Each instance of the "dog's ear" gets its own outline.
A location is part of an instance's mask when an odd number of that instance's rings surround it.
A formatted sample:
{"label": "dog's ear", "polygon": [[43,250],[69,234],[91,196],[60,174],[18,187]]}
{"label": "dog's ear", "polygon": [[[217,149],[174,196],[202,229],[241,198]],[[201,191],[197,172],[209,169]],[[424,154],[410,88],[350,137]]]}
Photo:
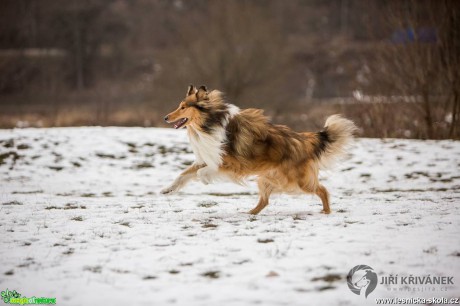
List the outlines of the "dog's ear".
{"label": "dog's ear", "polygon": [[186,96],[187,97],[195,93],[196,93],[196,89],[191,83],[188,87],[187,91]]}
{"label": "dog's ear", "polygon": [[206,86],[202,85],[203,86],[200,86],[196,93],[196,98],[197,96],[198,101],[203,100],[207,100],[208,98],[208,92]]}

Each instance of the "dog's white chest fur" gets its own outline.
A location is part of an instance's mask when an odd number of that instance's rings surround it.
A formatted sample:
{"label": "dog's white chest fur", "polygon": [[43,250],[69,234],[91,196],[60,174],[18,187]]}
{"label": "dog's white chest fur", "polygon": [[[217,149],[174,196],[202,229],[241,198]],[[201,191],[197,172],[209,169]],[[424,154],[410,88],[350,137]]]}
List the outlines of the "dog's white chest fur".
{"label": "dog's white chest fur", "polygon": [[217,170],[222,163],[223,145],[226,141],[226,127],[230,118],[237,114],[239,112],[239,108],[230,104],[228,106],[229,113],[222,122],[222,126],[215,127],[212,133],[205,133],[189,127],[187,129],[192,149],[196,157],[196,164],[206,164],[211,170]]}
{"label": "dog's white chest fur", "polygon": [[188,131],[190,142],[194,153],[196,157],[196,164],[205,164],[212,169],[217,170],[219,166],[222,162],[222,146],[226,139],[225,133],[225,129],[218,127],[213,133],[209,134],[197,131],[190,128]]}

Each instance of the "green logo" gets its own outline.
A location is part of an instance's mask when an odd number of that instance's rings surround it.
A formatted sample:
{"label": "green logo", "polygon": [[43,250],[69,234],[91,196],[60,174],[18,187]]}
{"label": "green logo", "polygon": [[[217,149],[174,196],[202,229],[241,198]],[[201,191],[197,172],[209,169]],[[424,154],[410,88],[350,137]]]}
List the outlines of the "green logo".
{"label": "green logo", "polygon": [[2,291],[1,294],[2,300],[6,303],[10,303],[10,300],[13,298],[19,298],[20,296],[20,295],[16,290],[10,291],[7,289],[6,291]]}
{"label": "green logo", "polygon": [[20,296],[22,295],[15,290],[11,291],[10,292],[7,288],[6,290],[1,292],[1,297],[4,302],[4,303],[11,304],[18,304],[22,305],[31,304],[56,304],[56,298],[38,297],[31,297],[29,298],[24,296],[22,297]]}

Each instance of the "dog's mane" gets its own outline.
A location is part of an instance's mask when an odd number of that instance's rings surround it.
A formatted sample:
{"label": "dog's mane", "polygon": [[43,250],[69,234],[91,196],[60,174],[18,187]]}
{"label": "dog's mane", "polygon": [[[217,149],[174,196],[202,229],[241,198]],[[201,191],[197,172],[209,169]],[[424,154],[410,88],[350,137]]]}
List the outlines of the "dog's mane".
{"label": "dog's mane", "polygon": [[215,106],[225,105],[225,100],[224,95],[221,91],[217,90],[212,90],[209,94],[208,92],[209,103],[211,107],[217,107]]}

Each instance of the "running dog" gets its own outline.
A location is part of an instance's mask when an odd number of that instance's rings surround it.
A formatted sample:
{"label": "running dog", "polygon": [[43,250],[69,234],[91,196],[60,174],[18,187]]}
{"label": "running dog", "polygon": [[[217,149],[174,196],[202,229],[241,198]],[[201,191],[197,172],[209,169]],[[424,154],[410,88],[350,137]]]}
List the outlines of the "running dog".
{"label": "running dog", "polygon": [[323,131],[297,133],[286,126],[272,124],[260,109],[241,109],[226,102],[221,92],[217,90],[210,91],[204,86],[197,88],[190,84],[185,97],[179,104],[178,108],[163,119],[167,122],[173,124],[176,129],[186,127],[192,149],[197,160],[177,178],[172,184],[161,191],[162,194],[170,194],[178,191],[190,181],[197,179],[206,184],[226,176],[237,183],[249,176],[258,176],[259,201],[256,207],[249,211],[250,214],[257,214],[268,205],[270,194],[275,193],[293,193],[300,192],[316,194],[321,199],[323,207],[322,213],[330,214],[329,195],[327,189],[317,181],[319,170],[329,166],[344,154],[353,138],[356,127],[353,122],[338,115],[333,115],[327,118]]}

